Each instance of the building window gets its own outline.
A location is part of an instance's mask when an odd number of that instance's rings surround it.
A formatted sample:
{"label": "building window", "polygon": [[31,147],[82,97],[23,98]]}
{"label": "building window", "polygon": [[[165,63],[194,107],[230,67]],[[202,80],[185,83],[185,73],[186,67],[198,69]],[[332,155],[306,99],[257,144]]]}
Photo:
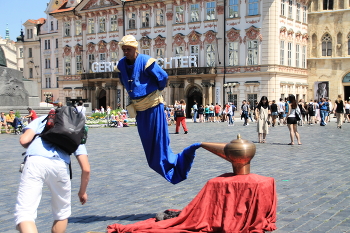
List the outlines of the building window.
{"label": "building window", "polygon": [[33,78],[33,68],[29,68],[29,78]]}
{"label": "building window", "polygon": [[285,16],[285,4],[286,0],[281,0],[281,15]]}
{"label": "building window", "polygon": [[99,56],[99,60],[100,62],[105,61],[106,61],[106,54],[104,53],[100,53]]}
{"label": "building window", "polygon": [[299,60],[300,62],[300,46],[298,43],[296,46],[296,67],[300,67]]}
{"label": "building window", "polygon": [[58,30],[58,21],[56,21],[56,30]]}
{"label": "building window", "polygon": [[89,68],[90,73],[92,69],[92,65],[95,61],[95,57],[94,54],[89,54],[88,56]]}
{"label": "building window", "polygon": [[54,29],[54,24],[52,20],[50,24],[51,24],[51,26],[50,30],[53,31]]}
{"label": "building window", "polygon": [[228,53],[229,59],[229,66],[237,66],[239,61],[238,58],[239,60],[239,42],[229,42],[228,46],[229,48],[229,55]]}
{"label": "building window", "polygon": [[289,0],[289,5],[288,14],[288,18],[292,19],[293,17],[293,0]]}
{"label": "building window", "polygon": [[248,41],[248,65],[257,65],[258,63],[258,41],[256,40],[252,40],[254,41]]}
{"label": "building window", "polygon": [[258,15],[259,0],[249,0],[248,5],[248,15]]}
{"label": "building window", "polygon": [[89,18],[88,21],[88,34],[91,34],[95,32],[94,27],[95,29],[95,23],[93,18]]}
{"label": "building window", "polygon": [[46,78],[46,88],[51,88],[51,79],[50,78]]}
{"label": "building window", "polygon": [[176,6],[175,9],[175,23],[177,24],[184,23],[184,6]]}
{"label": "building window", "polygon": [[71,75],[71,59],[68,55],[66,58],[65,56],[65,75]]}
{"label": "building window", "polygon": [[142,28],[146,28],[150,27],[150,12],[148,11],[143,11],[141,12],[142,18],[142,26],[141,24]]}
{"label": "building window", "polygon": [[305,5],[303,8],[303,23],[307,23],[307,8]]}
{"label": "building window", "polygon": [[45,50],[49,50],[50,48],[50,40],[45,40]]}
{"label": "building window", "polygon": [[322,56],[332,56],[332,41],[331,36],[327,33],[322,39]]}
{"label": "building window", "polygon": [[[190,56],[195,56],[196,58],[196,63],[198,68],[199,64],[199,45],[191,45],[190,48]],[[191,66],[195,65],[193,64],[195,63],[190,63]]]}
{"label": "building window", "polygon": [[56,57],[56,68],[60,67],[59,66],[59,59],[60,58]]}
{"label": "building window", "polygon": [[217,2],[207,2],[206,5],[206,20],[213,20],[215,19],[216,3]]}
{"label": "building window", "polygon": [[323,10],[333,10],[333,0],[323,0]]}
{"label": "building window", "polygon": [[231,94],[229,91],[228,93],[228,102],[233,103],[236,107],[237,105],[237,94]]}
{"label": "building window", "polygon": [[60,87],[59,86],[59,82],[57,81],[59,81],[59,77],[56,77],[56,88]]}
{"label": "building window", "polygon": [[81,35],[82,33],[82,23],[79,19],[77,22],[76,20],[75,27],[75,35]]}
{"label": "building window", "polygon": [[56,48],[58,48],[58,39],[56,39]]}
{"label": "building window", "polygon": [[45,59],[45,69],[50,69],[50,62],[51,64],[50,59],[46,58],[48,59]]}
{"label": "building window", "polygon": [[248,94],[247,97],[247,101],[251,104],[249,105],[253,105],[251,106],[255,105],[256,102],[258,102],[257,98],[257,94]]}
{"label": "building window", "polygon": [[19,57],[22,58],[23,58],[23,48],[20,48],[19,51]]}
{"label": "building window", "polygon": [[199,4],[191,4],[190,7],[190,22],[198,22],[199,20]]}
{"label": "building window", "polygon": [[285,50],[284,45],[284,41],[281,41],[280,44],[280,65],[284,65],[284,54]]}
{"label": "building window", "polygon": [[77,74],[81,74],[82,72],[82,57],[81,55],[77,55],[76,58],[76,68]]}
{"label": "building window", "polygon": [[292,43],[290,42],[288,42],[288,66],[291,66],[292,64]]}
{"label": "building window", "polygon": [[215,67],[215,48],[213,44],[208,44],[206,47],[206,66],[209,67]]}
{"label": "building window", "polygon": [[150,57],[150,49],[143,49],[142,52],[142,54],[149,55]]}
{"label": "building window", "polygon": [[229,18],[235,18],[239,17],[239,1],[237,0],[229,0]]}
{"label": "building window", "polygon": [[32,48],[29,48],[28,51],[28,57],[31,58],[32,56]]}
{"label": "building window", "polygon": [[117,31],[118,29],[117,19],[117,15],[113,15],[112,17],[111,15],[110,24],[110,31]]}
{"label": "building window", "polygon": [[104,17],[100,17],[99,20],[99,32],[102,33],[106,32],[106,18]]}
{"label": "building window", "polygon": [[[156,51],[156,57],[157,59],[162,58],[164,58],[164,48],[157,48]],[[158,61],[158,65],[162,66],[163,64],[163,62],[162,61]]]}
{"label": "building window", "polygon": [[110,53],[111,61],[112,62],[116,62],[118,58],[118,56],[117,52],[112,52]]}
{"label": "building window", "polygon": [[[184,55],[184,50],[183,46],[177,46],[179,47],[175,47],[175,57],[183,57]],[[180,59],[176,59],[175,61],[176,65],[175,63],[175,68],[181,67],[182,64]]]}
{"label": "building window", "polygon": [[163,26],[164,24],[164,13],[163,9],[157,9],[156,12],[156,26]]}
{"label": "building window", "polygon": [[29,39],[33,38],[33,29],[27,29],[27,38]]}
{"label": "building window", "polygon": [[129,29],[135,29],[136,27],[136,14],[132,12],[128,14],[128,19]]}
{"label": "building window", "polygon": [[296,21],[300,21],[300,6],[301,8],[300,3],[297,3],[297,8],[296,17]]}
{"label": "building window", "polygon": [[306,68],[306,46],[303,46],[302,49],[302,68]]}
{"label": "building window", "polygon": [[71,28],[70,22],[65,22],[64,25],[64,35],[65,37],[70,36],[70,32]]}

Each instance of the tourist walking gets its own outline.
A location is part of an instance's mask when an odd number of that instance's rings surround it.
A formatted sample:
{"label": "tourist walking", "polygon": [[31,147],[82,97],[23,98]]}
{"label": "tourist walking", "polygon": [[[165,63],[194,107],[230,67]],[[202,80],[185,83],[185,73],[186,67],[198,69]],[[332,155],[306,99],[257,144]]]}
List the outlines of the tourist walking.
{"label": "tourist walking", "polygon": [[198,102],[194,101],[194,104],[192,108],[193,108],[193,119],[194,123],[197,123],[197,119],[198,109],[197,103]]}
{"label": "tourist walking", "polygon": [[289,98],[289,110],[287,116],[287,125],[289,129],[290,133],[290,137],[291,141],[288,145],[294,145],[294,138],[295,136],[298,142],[298,145],[301,145],[300,136],[297,130],[297,123],[301,118],[301,113],[297,103],[294,95],[290,95]]}
{"label": "tourist walking", "polygon": [[328,102],[326,102],[325,98],[321,98],[321,101],[319,103],[320,115],[321,119],[320,126],[325,126],[327,125],[326,120],[326,116],[328,115],[329,107]]}
{"label": "tourist walking", "polygon": [[337,119],[337,128],[341,129],[343,122],[344,118],[343,120],[344,112],[344,103],[342,99],[341,95],[338,95],[338,97],[336,101],[335,100],[335,104],[333,110],[336,115]]}
{"label": "tourist walking", "polygon": [[285,105],[282,98],[280,98],[278,104],[277,102],[278,110],[279,121],[278,123],[279,125],[283,125],[283,121],[285,112]]}
{"label": "tourist walking", "polygon": [[248,122],[249,109],[249,105],[247,104],[246,100],[244,100],[242,101],[241,112],[241,120],[242,118],[244,119],[244,123],[243,126],[245,126],[249,125]]}
{"label": "tourist walking", "polygon": [[302,99],[301,98],[298,104],[298,106],[301,112],[301,116],[302,116],[299,122],[299,126],[303,126],[305,118],[306,112],[305,108],[304,107],[304,100]]}
{"label": "tourist walking", "polygon": [[[182,98],[179,103],[179,105],[175,106],[176,110],[175,112],[176,118],[176,127],[175,134],[179,134],[180,127],[180,123],[182,126],[185,134],[189,133],[188,132],[188,131],[186,123],[186,104],[184,100]],[[183,112],[181,116],[176,114],[178,113],[176,112]]]}
{"label": "tourist walking", "polygon": [[204,109],[203,105],[200,105],[199,109],[198,107],[199,122],[202,123],[204,122]]}
{"label": "tourist walking", "polygon": [[273,128],[276,124],[276,119],[278,116],[278,107],[275,101],[276,100],[273,100],[271,105],[270,108],[272,119],[272,126]]}
{"label": "tourist walking", "polygon": [[256,108],[255,109],[255,118],[257,122],[257,128],[259,143],[265,143],[266,141],[266,135],[268,134],[269,124],[268,117],[269,119],[270,109],[268,99],[266,96],[262,96],[260,101]]}
{"label": "tourist walking", "polygon": [[233,112],[232,110],[232,106],[228,103],[227,103],[224,111],[226,116],[228,117],[228,126],[232,126],[230,125],[234,126],[234,121],[232,119]]}
{"label": "tourist walking", "polygon": [[315,102],[311,99],[308,105],[308,111],[309,121],[309,125],[313,125],[315,123],[316,119],[315,120],[316,110],[316,106]]}
{"label": "tourist walking", "polygon": [[345,115],[344,115],[346,120],[347,120],[348,123],[350,123],[350,101],[346,101],[348,102],[345,101],[346,104],[345,105]]}
{"label": "tourist walking", "polygon": [[209,122],[209,105],[207,104],[204,109],[205,109],[205,122]]}

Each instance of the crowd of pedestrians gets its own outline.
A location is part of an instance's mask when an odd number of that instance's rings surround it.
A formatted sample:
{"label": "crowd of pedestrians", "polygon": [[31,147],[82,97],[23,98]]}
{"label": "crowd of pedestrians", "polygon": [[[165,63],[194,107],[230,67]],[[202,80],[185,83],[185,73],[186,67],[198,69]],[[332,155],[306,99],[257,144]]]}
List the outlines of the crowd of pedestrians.
{"label": "crowd of pedestrians", "polygon": [[[312,99],[308,102],[303,99],[297,100],[294,95],[290,95],[287,99],[280,98],[278,102],[275,100],[269,101],[267,97],[263,96],[259,102],[251,103],[243,99],[241,106],[237,106],[233,103],[226,103],[223,107],[217,103],[215,104],[200,105],[195,101],[191,107],[191,115],[193,123],[216,123],[223,122],[230,126],[234,126],[235,120],[235,114],[239,116],[243,122],[243,126],[249,126],[250,123],[257,123],[258,143],[265,143],[267,135],[270,127],[283,126],[288,126],[291,141],[288,145],[294,145],[294,139],[296,139],[297,144],[301,145],[300,135],[297,128],[299,126],[303,126],[304,124],[326,126],[330,121],[332,113],[337,119],[337,128],[341,129],[343,123],[350,122],[350,101],[343,100],[340,94],[334,104],[330,99],[322,98],[319,101]],[[179,133],[181,124],[186,135],[189,132],[186,124],[186,104],[184,100],[176,101],[174,105],[165,106],[165,111],[169,124],[176,122],[175,134]],[[176,114],[181,110],[184,115],[177,117]]]}

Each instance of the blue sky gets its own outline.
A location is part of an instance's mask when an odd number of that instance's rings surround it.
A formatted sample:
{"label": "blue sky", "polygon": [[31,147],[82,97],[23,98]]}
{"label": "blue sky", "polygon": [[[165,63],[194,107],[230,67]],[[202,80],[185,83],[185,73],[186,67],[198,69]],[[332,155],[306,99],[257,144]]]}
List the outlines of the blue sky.
{"label": "blue sky", "polygon": [[33,19],[46,18],[45,12],[47,4],[50,0],[32,0],[34,1],[26,0],[0,0],[0,35],[4,38],[6,34],[6,25],[7,23],[10,30],[10,38],[16,42],[16,38],[20,33],[21,27],[24,22],[29,19]]}

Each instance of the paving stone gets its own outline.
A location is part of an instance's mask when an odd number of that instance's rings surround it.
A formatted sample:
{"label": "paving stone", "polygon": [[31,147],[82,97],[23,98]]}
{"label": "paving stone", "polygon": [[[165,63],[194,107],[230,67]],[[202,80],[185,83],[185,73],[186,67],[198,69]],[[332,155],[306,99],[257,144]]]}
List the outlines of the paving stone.
{"label": "paving stone", "polygon": [[[172,185],[148,167],[136,127],[119,129],[109,128],[90,128],[87,145],[91,167],[91,178],[88,189],[89,201],[82,207],[77,197],[80,173],[77,161],[73,158],[72,203],[72,212],[67,229],[67,233],[98,232],[105,232],[107,225],[117,223],[128,224],[154,217],[156,213],[169,209],[182,209],[195,197],[208,180],[224,173],[232,171],[231,164],[205,150],[199,149],[188,179],[176,185]],[[283,126],[271,128],[265,144],[256,143],[257,153],[251,163],[251,172],[275,178],[278,197],[277,232],[283,233],[296,232],[350,232],[350,188],[348,158],[348,143],[339,143],[339,139],[349,138],[350,124],[345,124],[340,131],[333,122],[325,127],[309,126],[298,127],[303,145],[289,146],[289,133],[287,127]],[[0,134],[1,151],[0,156],[0,177],[7,177],[0,182],[0,232],[15,233],[13,215],[20,174],[17,169],[24,158],[20,155],[24,150],[18,143],[19,135]],[[229,127],[223,123],[211,123],[195,124],[188,122],[189,134],[174,135],[175,126],[169,126],[171,146],[175,153],[195,142],[229,142],[239,134],[245,139],[256,142],[257,136],[255,123],[244,128],[240,122],[236,122],[234,127]],[[49,232],[52,222],[49,190],[44,187],[43,196],[38,211],[37,225],[40,232]]]}

